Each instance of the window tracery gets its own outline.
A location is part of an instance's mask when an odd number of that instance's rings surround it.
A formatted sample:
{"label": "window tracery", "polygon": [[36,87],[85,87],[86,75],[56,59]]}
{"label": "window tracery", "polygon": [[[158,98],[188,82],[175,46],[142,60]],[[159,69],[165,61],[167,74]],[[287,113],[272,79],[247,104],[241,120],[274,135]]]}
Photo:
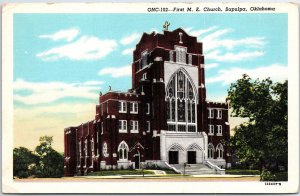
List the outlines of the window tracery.
{"label": "window tracery", "polygon": [[208,158],[213,158],[214,156],[213,157],[214,153],[214,147],[212,143],[209,143],[208,146]]}
{"label": "window tracery", "polygon": [[125,141],[122,141],[119,145],[118,150],[119,156],[119,160],[127,160],[128,158],[128,153],[129,149],[128,146]]}
{"label": "window tracery", "polygon": [[223,150],[224,152],[223,145],[220,143],[219,143],[216,148],[217,154],[217,158],[223,158]]}
{"label": "window tracery", "polygon": [[193,88],[192,82],[187,75],[183,70],[179,70],[176,74],[174,74],[167,86],[166,93],[167,117],[168,131],[188,132],[196,132],[196,101],[195,88]]}

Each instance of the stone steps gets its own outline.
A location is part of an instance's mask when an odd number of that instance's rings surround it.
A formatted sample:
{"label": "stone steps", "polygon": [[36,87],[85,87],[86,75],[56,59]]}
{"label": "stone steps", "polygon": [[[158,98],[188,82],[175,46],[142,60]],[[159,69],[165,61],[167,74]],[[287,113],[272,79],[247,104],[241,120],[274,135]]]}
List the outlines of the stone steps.
{"label": "stone steps", "polygon": [[[210,174],[216,174],[216,172],[214,170],[203,164],[190,164],[185,167],[185,174],[191,175],[195,175]],[[171,165],[174,167],[182,173],[184,173],[184,165],[182,164],[177,164],[175,165]]]}

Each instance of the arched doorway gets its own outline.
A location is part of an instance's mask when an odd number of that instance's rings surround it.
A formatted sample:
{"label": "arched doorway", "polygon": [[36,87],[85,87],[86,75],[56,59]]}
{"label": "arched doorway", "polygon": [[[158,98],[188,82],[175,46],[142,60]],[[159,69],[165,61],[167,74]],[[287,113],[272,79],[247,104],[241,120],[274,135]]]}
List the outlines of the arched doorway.
{"label": "arched doorway", "polygon": [[184,149],[180,144],[176,143],[172,145],[171,146],[168,151],[168,160],[169,164],[179,164],[179,152],[182,151],[183,153]]}
{"label": "arched doorway", "polygon": [[194,144],[189,145],[187,149],[187,163],[190,164],[195,164],[203,162],[203,149],[196,143],[192,143]]}

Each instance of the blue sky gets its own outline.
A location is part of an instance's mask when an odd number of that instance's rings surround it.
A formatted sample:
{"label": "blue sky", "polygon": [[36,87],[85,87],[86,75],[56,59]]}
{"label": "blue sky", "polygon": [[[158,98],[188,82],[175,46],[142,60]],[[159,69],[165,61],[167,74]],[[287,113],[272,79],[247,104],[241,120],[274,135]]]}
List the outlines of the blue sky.
{"label": "blue sky", "polygon": [[[125,91],[131,87],[131,67],[133,49],[143,33],[155,31],[162,34],[162,25],[167,19],[171,24],[168,30],[173,30],[179,27],[185,29],[188,33],[197,37],[199,41],[203,42],[206,67],[206,83],[208,100],[224,101],[230,83],[241,77],[241,73],[247,73],[254,78],[263,78],[270,77],[275,81],[282,81],[287,78],[287,14],[14,14],[14,94],[15,129],[26,127],[34,139],[43,134],[54,135],[57,140],[62,141],[63,128],[70,125],[76,125],[93,118],[99,91],[106,92],[110,84],[114,90]],[[16,146],[20,145],[29,146],[23,139],[15,139]],[[57,148],[62,149],[61,142],[56,142]],[[38,116],[40,123],[33,123]]]}

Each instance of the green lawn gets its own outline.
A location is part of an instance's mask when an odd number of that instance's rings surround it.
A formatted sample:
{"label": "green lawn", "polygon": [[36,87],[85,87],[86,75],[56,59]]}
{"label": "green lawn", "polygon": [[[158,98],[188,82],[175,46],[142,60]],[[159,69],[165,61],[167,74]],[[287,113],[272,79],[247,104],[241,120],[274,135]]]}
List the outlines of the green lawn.
{"label": "green lawn", "polygon": [[[175,171],[170,169],[171,170],[161,169],[167,173],[165,174],[177,174]],[[181,174],[180,173],[180,175],[181,175]]]}
{"label": "green lawn", "polygon": [[[103,170],[101,171],[93,172],[88,174],[88,176],[105,176],[122,175],[141,175],[143,174],[142,170]],[[154,174],[154,172],[153,171],[145,170],[144,169],[144,173],[145,175],[150,174]]]}
{"label": "green lawn", "polygon": [[227,169],[225,170],[226,174],[239,175],[260,175],[260,171],[258,170],[253,170],[237,169]]}

